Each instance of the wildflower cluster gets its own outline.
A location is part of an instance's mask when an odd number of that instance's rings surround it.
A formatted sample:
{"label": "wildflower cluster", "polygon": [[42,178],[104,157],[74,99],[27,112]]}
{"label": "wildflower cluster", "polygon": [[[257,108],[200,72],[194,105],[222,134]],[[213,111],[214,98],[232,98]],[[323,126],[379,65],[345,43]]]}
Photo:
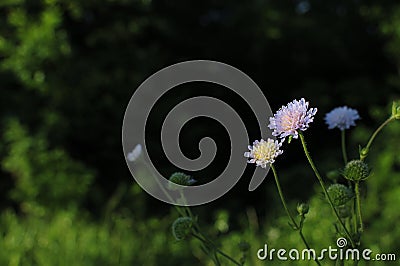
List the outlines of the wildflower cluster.
{"label": "wildflower cluster", "polygon": [[[400,102],[393,103],[391,116],[372,134],[366,146],[359,148],[359,157],[348,161],[346,148],[345,131],[355,126],[360,117],[357,110],[344,106],[335,108],[326,114],[324,119],[329,129],[338,128],[341,132],[341,145],[344,164],[342,168],[328,171],[329,186],[325,181],[311,157],[306,144],[304,134],[313,122],[318,108],[309,108],[309,102],[303,98],[299,100],[294,100],[281,108],[270,118],[268,127],[272,130],[272,136],[277,138],[255,140],[244,153],[248,163],[267,170],[272,170],[277,190],[283,206],[288,217],[290,226],[299,233],[300,238],[306,247],[310,248],[307,238],[303,233],[304,222],[311,207],[306,203],[301,203],[297,205],[298,216],[293,216],[286,202],[278,177],[278,172],[274,165],[277,158],[283,154],[283,145],[286,139],[300,139],[305,156],[319,183],[327,201],[331,208],[333,216],[336,221],[335,228],[337,235],[346,238],[352,248],[359,248],[362,234],[364,230],[361,207],[360,184],[370,176],[371,171],[365,160],[377,135],[389,122],[400,119]],[[248,251],[250,247],[248,243],[243,241],[237,246],[243,254],[238,261],[218,248],[199,227],[198,217],[193,215],[191,209],[183,204],[183,208],[175,206],[180,216],[172,223],[172,233],[176,241],[181,241],[192,237],[200,241],[204,252],[212,259],[215,265],[220,265],[219,256],[223,257],[228,260],[234,265],[244,265]],[[182,186],[190,186],[197,181],[190,176],[181,172],[170,175],[168,188],[170,192],[176,192]],[[132,151],[127,154],[128,161],[135,162],[141,157],[142,147],[139,143]],[[181,201],[186,202],[181,193]],[[321,265],[319,261],[315,260],[316,265]]]}
{"label": "wildflower cluster", "polygon": [[[244,156],[248,158],[248,163],[254,163],[258,166],[265,168],[269,165],[273,172],[278,192],[293,229],[298,230],[302,240],[307,248],[309,246],[306,239],[302,232],[303,225],[305,217],[309,210],[309,205],[305,203],[298,204],[297,211],[300,217],[300,221],[296,221],[289,210],[282,191],[274,164],[276,158],[283,153],[282,145],[285,141],[286,137],[289,137],[289,144],[291,139],[300,139],[305,155],[313,171],[338,222],[338,226],[335,227],[338,235],[346,237],[354,249],[360,244],[360,237],[363,230],[363,224],[361,208],[360,187],[360,182],[367,179],[370,174],[369,165],[364,161],[367,156],[373,141],[376,136],[385,125],[394,120],[400,119],[400,102],[393,103],[392,112],[390,118],[383,123],[373,134],[365,147],[359,149],[360,159],[355,159],[348,162],[347,157],[346,145],[344,132],[352,127],[356,126],[356,121],[360,119],[358,111],[347,106],[337,107],[332,110],[325,115],[325,121],[329,129],[337,128],[341,131],[342,143],[342,151],[344,163],[343,169],[329,171],[329,173],[342,173],[343,181],[336,177],[331,179],[335,182],[327,187],[324,181],[312,159],[308,150],[303,133],[309,128],[317,112],[317,108],[309,108],[309,103],[303,97],[299,100],[294,100],[281,108],[270,118],[268,127],[272,130],[272,135],[279,138],[279,140],[269,139],[265,140],[255,141],[252,146],[248,147],[249,151],[244,153]],[[347,178],[347,185],[341,183],[346,183]],[[315,262],[320,265],[319,261]],[[353,224],[349,226],[346,224]]]}

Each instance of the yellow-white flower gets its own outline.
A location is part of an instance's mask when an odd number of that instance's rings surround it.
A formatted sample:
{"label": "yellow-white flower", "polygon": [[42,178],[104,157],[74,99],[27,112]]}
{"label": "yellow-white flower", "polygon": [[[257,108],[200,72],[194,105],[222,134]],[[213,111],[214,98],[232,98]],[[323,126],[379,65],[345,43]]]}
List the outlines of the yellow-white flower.
{"label": "yellow-white flower", "polygon": [[254,141],[253,146],[248,146],[249,152],[245,152],[244,155],[245,157],[249,158],[248,163],[254,163],[258,166],[265,168],[267,167],[267,164],[271,164],[275,162],[276,157],[284,152],[279,148],[282,146],[282,142],[268,138],[266,141],[262,139],[259,142],[258,140]]}

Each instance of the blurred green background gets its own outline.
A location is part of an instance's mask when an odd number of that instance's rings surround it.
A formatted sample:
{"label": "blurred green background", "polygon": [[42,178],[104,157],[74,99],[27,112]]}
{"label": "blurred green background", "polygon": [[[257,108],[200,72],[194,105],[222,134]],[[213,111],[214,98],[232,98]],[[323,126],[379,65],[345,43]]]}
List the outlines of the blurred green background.
{"label": "blurred green background", "polygon": [[[107,0],[103,1],[55,0],[1,0],[0,5],[0,163],[1,167],[0,206],[0,265],[211,265],[211,261],[202,253],[197,242],[190,239],[188,244],[175,241],[171,233],[171,224],[178,215],[173,208],[150,197],[135,183],[126,166],[121,143],[121,128],[125,108],[133,92],[147,77],[163,67],[186,60],[209,59],[231,64],[248,74],[263,90],[273,110],[293,99],[304,97],[319,109],[314,123],[306,135],[310,149],[323,174],[342,166],[338,131],[328,131],[323,121],[324,114],[336,106],[347,105],[358,110],[362,119],[348,137],[351,157],[356,158],[359,144],[365,144],[370,134],[390,113],[391,100],[400,98],[400,3],[394,0],[376,1],[293,0],[289,1],[227,1]],[[265,243],[276,248],[303,248],[298,236],[288,225],[271,176],[254,193],[246,191],[254,166],[250,165],[236,187],[216,202],[194,208],[202,225],[224,251],[238,257],[238,243],[243,240],[251,244],[247,265],[261,265],[255,254]],[[400,122],[388,126],[377,139],[368,158],[374,173],[362,188],[365,225],[362,246],[377,252],[396,253],[400,259],[400,211]],[[330,208],[323,200],[315,178],[307,165],[299,143],[295,141],[278,160],[277,165],[283,187],[294,213],[297,202],[308,201],[311,205],[304,232],[314,247],[321,248],[334,244],[336,240]],[[178,170],[168,163],[159,144],[158,129],[163,118],[174,104],[193,95],[211,95],[230,103],[248,120],[251,141],[260,137],[249,108],[224,89],[207,84],[195,84],[189,88],[176,90],[165,96],[152,117],[152,156],[159,159],[160,170],[168,175]],[[223,128],[216,123],[200,120],[183,131],[183,150],[191,157],[199,153],[190,149],[204,135],[214,136],[220,148],[216,163],[197,173],[189,173],[201,181],[216,177],[223,167],[229,145]],[[278,260],[270,264],[282,265]]]}

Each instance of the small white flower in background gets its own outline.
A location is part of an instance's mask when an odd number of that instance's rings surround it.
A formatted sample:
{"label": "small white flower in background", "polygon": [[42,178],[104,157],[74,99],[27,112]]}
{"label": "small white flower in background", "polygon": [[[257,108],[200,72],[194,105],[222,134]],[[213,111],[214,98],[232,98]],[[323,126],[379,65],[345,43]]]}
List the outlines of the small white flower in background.
{"label": "small white flower in background", "polygon": [[326,114],[325,118],[326,124],[327,124],[329,129],[338,128],[341,130],[349,129],[352,126],[356,126],[355,121],[359,119],[360,119],[360,117],[357,110],[344,106],[342,107],[338,107]]}
{"label": "small white flower in background", "polygon": [[127,154],[127,157],[128,161],[134,162],[135,161],[139,158],[142,153],[142,146],[141,144],[137,144],[133,150]]}
{"label": "small white flower in background", "polygon": [[282,143],[275,140],[269,138],[266,142],[264,139],[254,141],[253,146],[248,146],[249,152],[245,152],[244,155],[245,157],[249,158],[248,163],[256,163],[256,166],[261,166],[262,168],[266,168],[267,164],[271,164],[275,162],[276,157],[283,153],[283,151],[279,149],[282,145]]}
{"label": "small white flower in background", "polygon": [[309,106],[309,102],[306,102],[304,98],[299,99],[301,100],[294,100],[286,105],[281,107],[270,119],[270,123],[268,127],[273,130],[272,136],[278,136],[283,139],[288,136],[291,136],[296,139],[298,138],[298,130],[305,131],[309,127],[309,123],[313,122],[314,116],[317,112],[317,108],[312,108],[308,109]]}

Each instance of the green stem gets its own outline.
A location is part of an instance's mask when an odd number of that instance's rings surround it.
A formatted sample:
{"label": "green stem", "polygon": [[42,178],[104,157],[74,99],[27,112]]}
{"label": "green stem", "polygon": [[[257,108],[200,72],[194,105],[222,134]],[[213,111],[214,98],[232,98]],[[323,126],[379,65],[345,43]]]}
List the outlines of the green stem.
{"label": "green stem", "polygon": [[389,123],[394,120],[395,120],[395,117],[393,116],[391,116],[379,126],[371,136],[366,146],[361,150],[360,155],[360,160],[364,160],[368,155],[369,150],[374,140],[380,131]]}
{"label": "green stem", "polygon": [[[184,205],[183,208],[185,209],[186,215],[190,217],[193,221],[195,221],[195,217],[191,211],[190,207],[187,206],[187,203],[182,190],[181,189],[179,190],[183,205]],[[197,224],[198,223],[194,224],[197,225]]]}
{"label": "green stem", "polygon": [[328,193],[323,180],[316,167],[308,151],[303,134],[301,132],[299,135],[301,140],[302,146],[308,161],[315,174],[317,178],[332,209],[337,219],[344,230],[346,235],[350,242],[352,246],[352,247],[356,247],[351,236],[345,225],[341,219]]}
{"label": "green stem", "polygon": [[231,257],[225,253],[215,246],[216,245],[212,242],[210,240],[200,233],[193,233],[192,235],[196,238],[201,241],[206,245],[210,245],[216,252],[223,256],[227,259],[229,260],[236,265],[241,266],[241,264]]}
{"label": "green stem", "polygon": [[[177,201],[173,200],[173,199],[169,193],[161,183],[159,179],[154,173],[147,163],[143,158],[142,160],[140,160],[147,169],[153,176],[153,177],[156,181],[157,184],[170,201],[175,203]],[[184,212],[182,212],[180,208],[177,205],[173,204],[173,205],[177,211],[182,217],[186,216]]]}
{"label": "green stem", "polygon": [[352,214],[353,226],[354,227],[353,230],[355,235],[357,235],[358,231],[357,226],[358,223],[356,213],[357,208],[356,204],[357,200],[355,198],[353,201],[352,212],[353,216]]}
{"label": "green stem", "polygon": [[199,235],[195,233],[191,233],[193,234],[191,235],[200,241],[203,248],[203,250],[210,258],[214,263],[217,266],[221,265],[220,264],[219,260],[217,258],[215,250],[211,250],[209,246],[209,243]]}
{"label": "green stem", "polygon": [[361,211],[361,203],[359,187],[359,183],[357,180],[355,183],[355,184],[356,204],[357,202],[357,212],[359,223],[359,229],[361,233],[363,230],[363,223]]}
{"label": "green stem", "polygon": [[[288,209],[287,204],[282,191],[277,173],[277,172],[273,164],[271,164],[271,169],[272,169],[278,191],[280,198],[288,217],[289,217],[293,224],[296,230],[299,230],[299,233],[302,240],[307,249],[310,250],[310,247],[304,236],[302,232],[302,221],[300,226],[298,225]],[[316,265],[321,265],[317,259],[314,261],[318,264]]]}
{"label": "green stem", "polygon": [[223,252],[219,249],[217,247],[216,252],[217,252],[221,255],[225,257],[225,258],[229,260],[233,263],[239,266],[240,266],[242,265],[228,255]]}
{"label": "green stem", "polygon": [[342,153],[345,166],[346,165],[348,161],[347,153],[346,148],[345,131],[346,130],[341,130],[341,143]]}
{"label": "green stem", "polygon": [[221,264],[219,260],[216,252],[214,252],[214,255],[213,253],[215,260],[215,262],[217,266],[220,266]]}
{"label": "green stem", "polygon": [[273,164],[271,164],[271,168],[273,172],[275,180],[275,181],[278,191],[280,198],[285,210],[288,217],[289,217],[293,224],[296,230],[300,229],[295,220],[291,214],[287,206],[286,201],[283,194],[278,177],[276,170]]}

